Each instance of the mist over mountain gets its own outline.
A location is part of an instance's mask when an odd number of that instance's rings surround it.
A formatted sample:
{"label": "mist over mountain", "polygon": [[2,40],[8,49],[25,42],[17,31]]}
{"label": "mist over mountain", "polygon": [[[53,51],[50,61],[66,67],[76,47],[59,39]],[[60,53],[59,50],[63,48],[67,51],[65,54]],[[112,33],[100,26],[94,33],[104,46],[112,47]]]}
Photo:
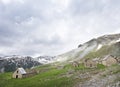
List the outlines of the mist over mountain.
{"label": "mist over mountain", "polygon": [[[106,35],[96,38],[93,39],[83,44],[78,45],[78,48],[76,49],[74,49],[66,53],[62,54],[56,57],[59,57],[55,59],[58,61],[72,61],[79,60],[88,56],[93,53],[97,56],[91,56],[94,57],[101,57],[106,55],[110,55],[119,56],[120,50],[120,34],[109,34],[111,35]],[[102,50],[104,52],[99,52],[100,51]],[[99,55],[95,54],[98,52],[98,54]]]}
{"label": "mist over mountain", "polygon": [[35,57],[25,56],[17,56],[19,55],[8,56],[0,57],[0,72],[13,71],[17,68],[19,67],[30,68],[43,64],[46,64],[58,62],[67,62],[76,61],[86,58],[93,58],[102,57],[106,55],[112,55],[118,57],[120,56],[120,34],[112,34],[110,35],[106,35],[96,38],[93,39],[83,44],[80,44],[77,49],[72,50],[66,53],[56,56],[41,56],[37,57],[33,58]]}

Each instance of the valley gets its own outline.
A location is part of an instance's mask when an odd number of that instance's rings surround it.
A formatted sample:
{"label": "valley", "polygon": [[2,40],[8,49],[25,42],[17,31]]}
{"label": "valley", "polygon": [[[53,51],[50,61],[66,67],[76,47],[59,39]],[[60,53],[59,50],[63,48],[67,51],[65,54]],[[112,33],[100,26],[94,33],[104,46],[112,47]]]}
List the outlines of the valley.
{"label": "valley", "polygon": [[[78,48],[63,54],[59,55],[55,57],[46,57],[46,60],[52,61],[43,64],[39,66],[40,65],[36,65],[32,68],[29,68],[29,70],[35,69],[33,70],[37,71],[37,74],[29,77],[18,79],[12,78],[12,73],[13,75],[14,70],[10,72],[5,72],[0,74],[0,86],[3,87],[48,87],[120,87],[120,44],[119,40],[120,38],[120,34],[115,34],[111,35],[105,35],[89,41],[79,46]],[[40,61],[36,61],[39,60],[44,60],[40,57],[33,61],[35,61],[40,63]],[[17,68],[18,67],[14,68],[17,69]]]}

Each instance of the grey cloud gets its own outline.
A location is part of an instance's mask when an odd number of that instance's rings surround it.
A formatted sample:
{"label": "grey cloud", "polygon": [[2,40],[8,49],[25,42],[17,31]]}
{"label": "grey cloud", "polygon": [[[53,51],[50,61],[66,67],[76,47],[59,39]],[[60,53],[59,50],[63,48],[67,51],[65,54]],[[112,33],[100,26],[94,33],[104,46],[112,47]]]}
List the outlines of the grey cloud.
{"label": "grey cloud", "polygon": [[20,1],[15,0],[11,1],[11,2],[7,4],[5,4],[0,1],[0,46],[3,50],[0,54],[3,55],[11,54],[30,55],[40,54],[49,55],[56,55],[70,50],[71,49],[75,48],[79,44],[94,37],[109,33],[115,32],[120,30],[120,16],[119,18],[120,12],[119,13],[120,7],[118,3],[120,2],[119,0],[68,0],[70,1],[67,6],[66,9],[62,4],[61,5],[59,0],[54,2],[54,0],[23,0],[23,3],[18,2]]}
{"label": "grey cloud", "polygon": [[104,2],[103,4],[103,0],[98,1],[96,0],[75,0],[77,1],[72,0],[71,7],[69,7],[73,10],[71,11],[73,15],[84,15],[82,16],[86,15],[91,14],[89,13],[95,12],[95,14],[99,14],[104,10],[105,4]]}
{"label": "grey cloud", "polygon": [[33,43],[36,44],[40,44],[47,45],[51,46],[49,45],[56,45],[62,43],[60,39],[61,38],[57,36],[53,36],[53,37],[49,39],[50,38],[37,39],[33,39]]}

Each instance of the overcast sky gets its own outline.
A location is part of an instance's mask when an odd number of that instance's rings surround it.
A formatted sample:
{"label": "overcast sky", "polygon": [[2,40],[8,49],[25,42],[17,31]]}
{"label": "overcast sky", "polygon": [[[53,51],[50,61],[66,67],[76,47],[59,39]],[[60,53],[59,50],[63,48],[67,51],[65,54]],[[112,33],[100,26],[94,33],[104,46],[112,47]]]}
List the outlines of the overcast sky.
{"label": "overcast sky", "polygon": [[28,55],[32,56],[47,55],[57,55],[66,52],[75,48],[80,44],[85,42],[91,39],[105,34],[120,33],[120,0],[0,0],[0,56],[9,55]]}

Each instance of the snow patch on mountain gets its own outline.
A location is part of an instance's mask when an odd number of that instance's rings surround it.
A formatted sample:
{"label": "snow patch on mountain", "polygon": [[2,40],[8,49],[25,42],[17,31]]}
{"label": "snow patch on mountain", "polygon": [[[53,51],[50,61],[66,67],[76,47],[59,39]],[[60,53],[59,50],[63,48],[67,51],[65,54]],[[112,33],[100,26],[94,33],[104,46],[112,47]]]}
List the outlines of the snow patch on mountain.
{"label": "snow patch on mountain", "polygon": [[103,45],[101,44],[99,44],[96,50],[96,51],[100,49]]}
{"label": "snow patch on mountain", "polygon": [[53,63],[55,58],[57,57],[53,56],[40,56],[35,58],[34,59],[34,60],[39,62],[43,64]]}
{"label": "snow patch on mountain", "polygon": [[120,37],[117,41],[116,39],[116,42],[120,42]]}
{"label": "snow patch on mountain", "polygon": [[14,56],[10,56],[0,57],[0,73],[4,72],[8,72],[16,70],[18,67],[22,67],[26,69],[27,68],[31,68],[35,66],[41,65],[41,63],[38,63],[40,62],[34,60],[32,57],[28,56],[23,56],[25,57],[21,56],[13,55]]}

